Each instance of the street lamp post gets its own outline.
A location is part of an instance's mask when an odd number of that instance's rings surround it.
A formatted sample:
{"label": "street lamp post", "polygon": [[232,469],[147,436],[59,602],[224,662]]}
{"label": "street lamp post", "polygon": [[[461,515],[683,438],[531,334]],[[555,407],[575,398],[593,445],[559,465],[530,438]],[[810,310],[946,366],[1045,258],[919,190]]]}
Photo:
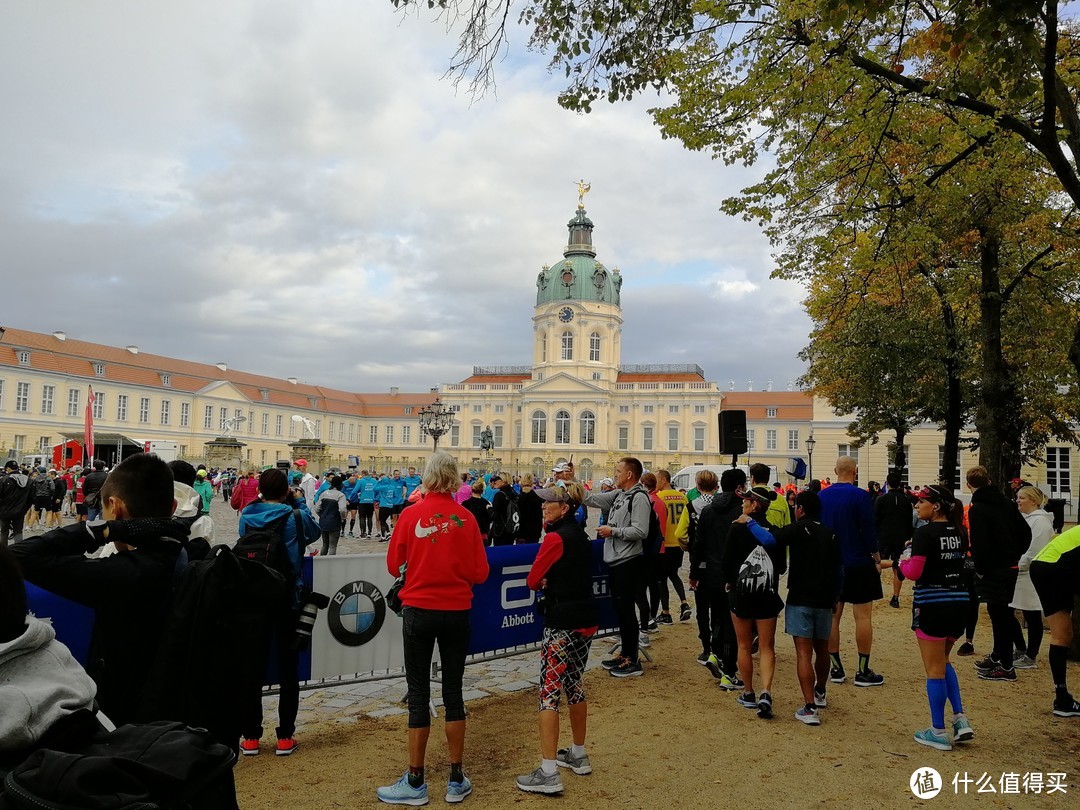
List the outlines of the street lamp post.
{"label": "street lamp post", "polygon": [[418,414],[421,431],[432,437],[434,444],[434,449],[437,450],[440,437],[450,431],[454,422],[454,415],[452,410],[440,402],[437,396],[435,400],[431,405],[420,408]]}
{"label": "street lamp post", "polygon": [[805,442],[808,458],[808,480],[812,480],[812,459],[814,446],[817,444],[812,432]]}

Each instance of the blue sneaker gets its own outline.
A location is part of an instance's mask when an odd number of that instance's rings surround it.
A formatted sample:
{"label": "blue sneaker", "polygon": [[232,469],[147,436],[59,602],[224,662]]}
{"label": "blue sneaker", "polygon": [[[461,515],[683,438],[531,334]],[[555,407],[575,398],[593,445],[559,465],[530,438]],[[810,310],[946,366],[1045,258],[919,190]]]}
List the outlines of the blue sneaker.
{"label": "blue sneaker", "polygon": [[914,740],[918,743],[939,750],[948,751],[952,750],[952,745],[947,734],[943,731],[938,731],[932,728],[928,728],[914,733]]}
{"label": "blue sneaker", "polygon": [[954,742],[966,742],[972,740],[975,735],[974,731],[970,723],[964,715],[961,715],[952,720],[953,734]]}
{"label": "blue sneaker", "polygon": [[408,782],[408,771],[393,785],[377,787],[377,798],[384,803],[417,806],[426,805],[429,800],[427,787],[426,783],[414,788]]}
{"label": "blue sneaker", "polygon": [[461,803],[472,791],[472,784],[470,779],[464,774],[461,782],[450,781],[448,782],[445,801],[449,803]]}

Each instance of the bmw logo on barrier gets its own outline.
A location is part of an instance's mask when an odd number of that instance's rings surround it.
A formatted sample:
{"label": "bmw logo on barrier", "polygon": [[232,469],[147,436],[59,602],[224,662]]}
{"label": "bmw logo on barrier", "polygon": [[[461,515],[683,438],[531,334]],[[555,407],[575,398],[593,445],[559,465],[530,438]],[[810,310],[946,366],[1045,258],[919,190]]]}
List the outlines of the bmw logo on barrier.
{"label": "bmw logo on barrier", "polygon": [[386,614],[386,607],[384,595],[374,584],[364,581],[354,581],[344,586],[332,597],[328,613],[328,624],[332,635],[341,644],[352,647],[363,645],[376,637],[384,622]]}

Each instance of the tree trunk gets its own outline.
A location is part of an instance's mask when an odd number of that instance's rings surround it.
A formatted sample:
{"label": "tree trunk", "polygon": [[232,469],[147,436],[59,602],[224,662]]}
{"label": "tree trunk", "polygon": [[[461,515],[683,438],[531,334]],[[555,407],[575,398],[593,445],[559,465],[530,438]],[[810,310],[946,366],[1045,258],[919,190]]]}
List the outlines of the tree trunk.
{"label": "tree trunk", "polygon": [[964,419],[964,404],[962,399],[960,362],[961,354],[959,332],[955,312],[939,286],[934,286],[939,298],[947,351],[945,362],[947,397],[946,411],[943,423],[944,441],[944,449],[939,477],[942,484],[956,492],[961,485],[961,481],[955,480],[959,454],[959,441]]}
{"label": "tree trunk", "polygon": [[1002,342],[1003,301],[1000,280],[1000,238],[990,227],[979,227],[980,241],[980,277],[979,320],[980,366],[982,387],[975,417],[975,423],[979,438],[980,464],[986,468],[992,481],[1004,490],[1010,477],[1019,473],[1022,430],[1019,417],[1019,406],[1014,380],[1004,357]]}

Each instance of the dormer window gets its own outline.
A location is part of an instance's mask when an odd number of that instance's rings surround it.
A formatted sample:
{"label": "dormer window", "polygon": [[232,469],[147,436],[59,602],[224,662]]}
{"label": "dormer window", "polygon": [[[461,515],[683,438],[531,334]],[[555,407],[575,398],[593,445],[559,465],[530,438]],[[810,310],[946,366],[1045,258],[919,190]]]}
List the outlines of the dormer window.
{"label": "dormer window", "polygon": [[768,407],[766,410],[766,414],[767,418],[775,418],[777,415],[777,407]]}
{"label": "dormer window", "polygon": [[407,415],[412,415],[413,411],[413,407],[411,406],[408,406],[404,407],[404,414]]}
{"label": "dormer window", "polygon": [[316,397],[309,397],[309,401],[310,407],[315,408],[319,407],[318,406],[318,402]]}
{"label": "dormer window", "polygon": [[171,386],[171,375],[163,373],[161,376],[161,381],[162,385],[167,387]]}
{"label": "dormer window", "polygon": [[262,401],[266,402],[270,402],[270,393],[268,389],[262,388],[264,389],[260,389],[260,393]]}
{"label": "dormer window", "polygon": [[30,351],[17,351],[17,361],[20,366],[30,366]]}
{"label": "dormer window", "polygon": [[101,363],[94,363],[93,368],[95,376],[101,377],[105,377],[105,364]]}

